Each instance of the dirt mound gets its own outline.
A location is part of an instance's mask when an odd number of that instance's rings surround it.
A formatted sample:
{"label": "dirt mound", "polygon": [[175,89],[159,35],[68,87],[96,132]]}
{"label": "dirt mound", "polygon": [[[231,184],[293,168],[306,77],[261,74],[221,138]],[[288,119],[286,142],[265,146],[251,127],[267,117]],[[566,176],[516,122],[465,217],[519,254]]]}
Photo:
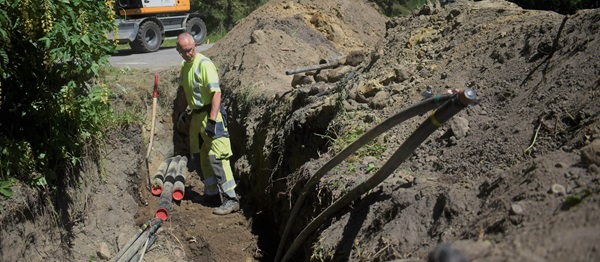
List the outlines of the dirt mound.
{"label": "dirt mound", "polygon": [[269,2],[238,22],[228,35],[205,53],[217,62],[222,78],[222,87],[230,89],[255,89],[265,97],[272,97],[275,93],[289,91],[292,77],[284,74],[286,70],[318,64],[319,60],[346,54],[356,50],[368,50],[384,36],[386,18],[377,12],[376,8],[365,1],[287,1],[278,0]]}
{"label": "dirt mound", "polygon": [[[552,12],[524,10],[506,1],[459,1],[442,7],[427,6],[410,16],[387,21],[386,39],[375,45],[364,63],[351,69],[348,79],[329,85],[329,93],[312,94],[299,88],[291,89],[281,77],[272,81],[270,86],[252,87],[258,74],[246,79],[247,66],[231,67],[222,48],[214,59],[222,65],[224,83],[235,83],[230,102],[239,157],[236,166],[247,196],[257,209],[267,212],[272,223],[280,226],[280,235],[287,220],[287,215],[307,177],[330,159],[338,142],[346,145],[367,129],[404,108],[421,100],[424,91],[440,94],[451,88],[474,88],[481,100],[457,116],[425,142],[389,179],[352,207],[339,213],[303,246],[306,257],[297,259],[382,261],[401,258],[426,258],[439,242],[453,243],[472,259],[521,261],[542,259],[555,260],[581,260],[594,256],[598,238],[584,232],[598,232],[598,224],[587,218],[597,218],[598,167],[581,163],[580,150],[598,137],[598,39],[590,36],[599,27],[598,10],[584,10],[568,18]],[[377,139],[381,146],[370,146],[329,173],[311,194],[291,234],[297,235],[307,222],[344,193],[366,179],[383,164],[424,118],[414,118]],[[245,49],[237,64],[244,65],[263,53],[260,47]],[[288,68],[316,58],[317,54],[307,51],[298,53],[297,64],[286,64],[284,59],[276,60]],[[271,93],[273,89],[285,92],[275,97],[247,101],[249,95]],[[289,51],[278,50],[281,44],[269,47],[271,57],[280,57]],[[280,67],[272,65],[267,75],[281,75]]]}

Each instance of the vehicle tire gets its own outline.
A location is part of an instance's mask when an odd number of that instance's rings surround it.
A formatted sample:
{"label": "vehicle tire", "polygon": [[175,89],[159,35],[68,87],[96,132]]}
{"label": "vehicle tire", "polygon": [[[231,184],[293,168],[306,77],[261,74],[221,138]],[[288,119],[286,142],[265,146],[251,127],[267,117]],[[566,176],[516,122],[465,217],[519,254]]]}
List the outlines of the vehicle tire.
{"label": "vehicle tire", "polygon": [[136,39],[132,42],[130,42],[130,46],[134,52],[140,52],[145,53],[150,52],[154,52],[158,50],[163,41],[163,37],[160,28],[156,22],[150,21],[145,21],[140,27],[137,33]]}
{"label": "vehicle tire", "polygon": [[142,7],[142,6],[139,0],[118,0],[117,3],[118,7],[123,8],[138,8]]}
{"label": "vehicle tire", "polygon": [[207,34],[206,27],[206,26],[202,19],[198,17],[192,17],[187,21],[186,26],[186,32],[190,33],[193,37],[196,45],[198,45],[202,44]]}

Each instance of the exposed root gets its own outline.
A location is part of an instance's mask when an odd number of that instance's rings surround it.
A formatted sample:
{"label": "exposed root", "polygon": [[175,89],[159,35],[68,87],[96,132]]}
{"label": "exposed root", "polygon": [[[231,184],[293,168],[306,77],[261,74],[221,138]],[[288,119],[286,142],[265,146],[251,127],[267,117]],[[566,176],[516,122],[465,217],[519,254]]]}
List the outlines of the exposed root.
{"label": "exposed root", "polygon": [[537,139],[539,132],[540,129],[543,123],[543,115],[538,118],[538,120],[539,122],[533,137],[531,144],[525,149],[522,152],[516,159],[520,159],[522,157],[528,152],[533,149],[534,146],[537,140]]}

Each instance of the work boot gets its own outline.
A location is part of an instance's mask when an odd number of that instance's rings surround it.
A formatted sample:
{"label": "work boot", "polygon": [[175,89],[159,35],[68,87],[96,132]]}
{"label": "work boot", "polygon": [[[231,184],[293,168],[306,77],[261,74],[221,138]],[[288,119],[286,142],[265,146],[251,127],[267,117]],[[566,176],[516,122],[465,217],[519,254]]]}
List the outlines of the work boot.
{"label": "work boot", "polygon": [[226,215],[237,211],[241,208],[238,201],[239,200],[226,197],[225,197],[221,206],[216,208],[213,210],[213,214],[222,215]]}

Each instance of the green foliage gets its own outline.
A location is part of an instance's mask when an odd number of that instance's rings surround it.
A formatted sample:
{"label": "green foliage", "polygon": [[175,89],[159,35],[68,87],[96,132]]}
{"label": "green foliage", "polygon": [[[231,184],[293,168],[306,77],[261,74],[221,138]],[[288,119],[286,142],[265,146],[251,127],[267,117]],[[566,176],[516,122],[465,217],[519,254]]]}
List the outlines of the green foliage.
{"label": "green foliage", "polygon": [[86,81],[97,74],[100,67],[108,64],[107,57],[115,47],[107,38],[106,33],[114,29],[114,15],[111,9],[112,1],[64,0],[60,1],[42,0],[38,1],[26,0],[0,0],[0,114],[2,118],[0,122],[0,180],[6,180],[11,177],[35,185],[53,185],[65,169],[78,163],[85,143],[89,143],[102,136],[106,118],[110,112],[106,89],[87,85]]}
{"label": "green foliage", "polygon": [[527,9],[548,10],[563,14],[574,14],[577,10],[587,8],[596,8],[600,7],[600,2],[596,0],[507,0]]}
{"label": "green foliage", "polygon": [[8,197],[12,196],[13,192],[11,188],[13,182],[11,181],[13,180],[4,180],[6,181],[0,180],[0,195],[4,195],[2,196]]}
{"label": "green foliage", "polygon": [[389,17],[393,17],[398,16],[410,14],[414,10],[419,8],[425,4],[428,0],[369,0],[374,3],[378,6],[383,14]]}
{"label": "green foliage", "polygon": [[[587,8],[596,8],[600,7],[600,2],[597,0],[508,0],[526,9],[549,10],[564,14],[574,14],[577,10]],[[428,0],[369,0],[376,4],[384,15],[391,17],[410,14],[414,10],[419,8],[426,4]],[[445,2],[444,0],[439,0],[440,3]]]}
{"label": "green foliage", "polygon": [[582,201],[582,199],[580,197],[576,196],[568,196],[563,203],[563,209],[567,209],[577,205],[581,203]]}
{"label": "green foliage", "polygon": [[[340,152],[363,135],[369,128],[369,124],[361,125],[345,125],[342,123],[347,123],[351,121],[356,121],[355,116],[348,114],[341,114],[336,117],[335,123],[330,127],[328,131],[331,134],[325,135],[316,134],[316,135],[329,140],[331,144],[330,149],[333,154],[336,154]],[[359,149],[351,156],[346,160],[349,162],[355,162],[366,156],[372,156],[380,159],[382,155],[387,149],[387,145],[379,143],[375,140],[365,145]],[[337,125],[343,126],[339,131],[335,131]]]}
{"label": "green foliage", "polygon": [[253,11],[268,1],[269,0],[213,0],[209,1],[203,0],[191,0],[191,7],[192,11],[198,11],[207,17],[204,20],[207,26],[209,33],[216,36],[223,35],[227,32],[232,29],[236,22],[245,17]]}
{"label": "green foliage", "polygon": [[368,163],[367,172],[367,173],[371,173],[370,174],[375,172],[377,169],[377,168],[374,163]]}

